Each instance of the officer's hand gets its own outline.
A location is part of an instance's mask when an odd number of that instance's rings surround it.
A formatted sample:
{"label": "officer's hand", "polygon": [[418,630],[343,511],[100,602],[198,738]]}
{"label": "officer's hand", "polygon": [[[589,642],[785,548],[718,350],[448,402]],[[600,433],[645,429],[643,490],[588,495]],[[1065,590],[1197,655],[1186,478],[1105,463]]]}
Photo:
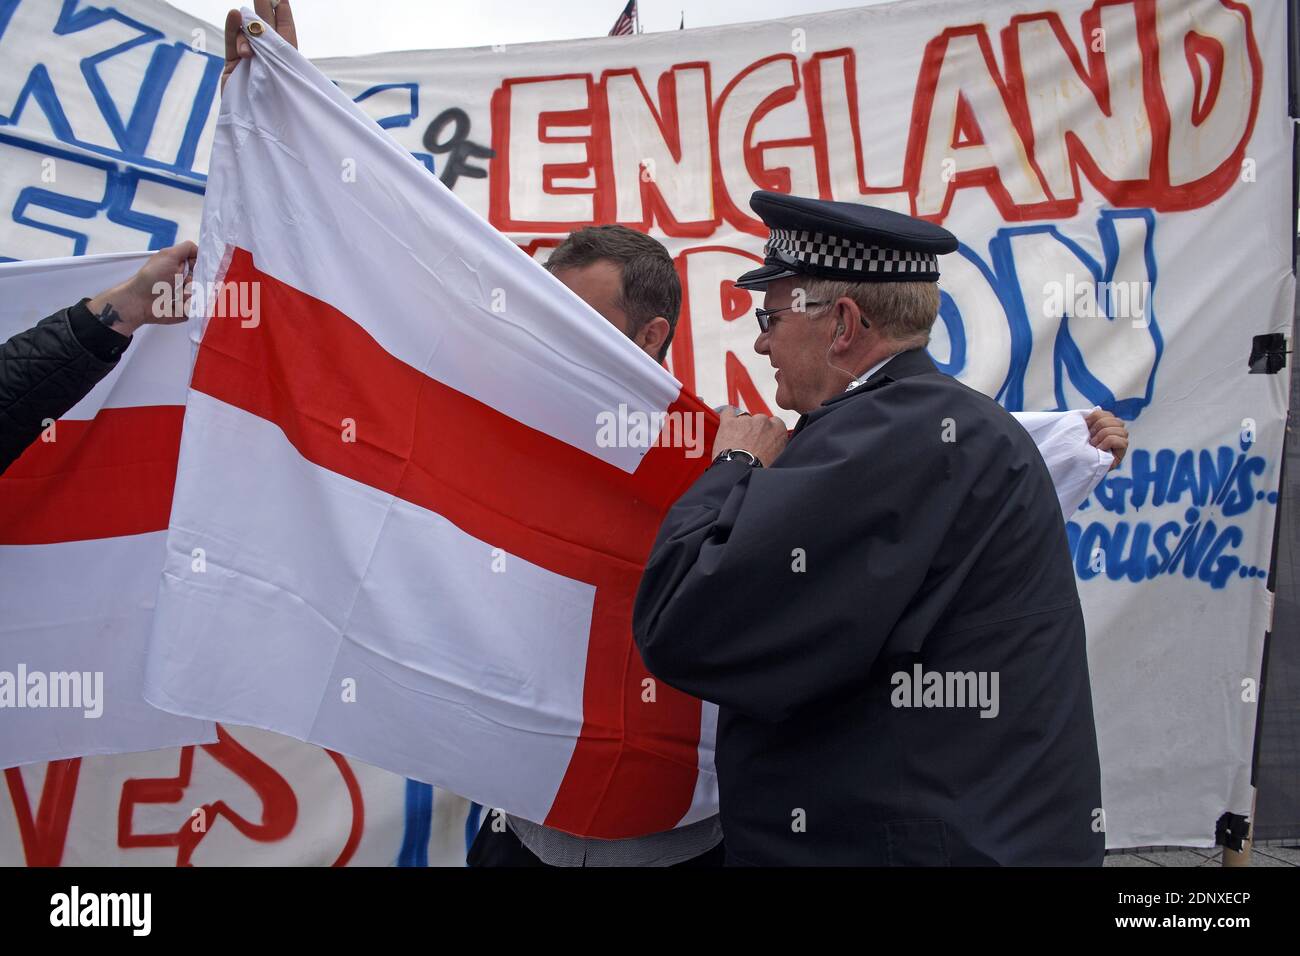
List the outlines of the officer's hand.
{"label": "officer's hand", "polygon": [[729,409],[720,413],[720,422],[712,453],[714,457],[726,449],[742,449],[751,453],[765,466],[770,466],[788,442],[788,432],[785,424],[779,418],[757,415],[741,414]]}
{"label": "officer's hand", "polygon": [[91,312],[98,316],[110,303],[122,320],[111,328],[128,337],[143,324],[173,324],[185,321],[185,308],[191,290],[187,280],[198,252],[195,243],[186,241],[159,251],[149,258],[137,273],[125,282],[92,298],[87,304]]}
{"label": "officer's hand", "polygon": [[[220,80],[220,87],[223,91],[227,80],[242,59],[251,59],[253,52],[252,46],[242,32],[242,17],[239,10],[233,9],[228,12],[225,25],[225,64]],[[281,0],[274,8],[270,0],[254,0],[254,8],[257,16],[297,50],[296,30],[289,0]]]}
{"label": "officer's hand", "polygon": [[1128,445],[1129,434],[1122,421],[1117,417],[1103,409],[1098,408],[1091,412],[1085,419],[1089,427],[1091,445],[1112,454],[1115,459],[1111,467],[1111,471],[1119,466],[1125,456]]}

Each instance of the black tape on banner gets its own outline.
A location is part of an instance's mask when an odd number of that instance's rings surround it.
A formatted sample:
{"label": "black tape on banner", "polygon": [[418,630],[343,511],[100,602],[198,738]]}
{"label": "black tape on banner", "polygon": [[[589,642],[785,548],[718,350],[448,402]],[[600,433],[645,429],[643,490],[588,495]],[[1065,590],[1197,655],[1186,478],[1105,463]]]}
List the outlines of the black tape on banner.
{"label": "black tape on banner", "polygon": [[1270,333],[1253,336],[1252,347],[1248,362],[1250,374],[1275,374],[1286,366],[1288,350],[1286,336],[1281,333]]}
{"label": "black tape on banner", "polygon": [[1216,831],[1215,835],[1216,845],[1221,845],[1236,852],[1240,852],[1250,832],[1250,823],[1247,817],[1229,812],[1225,812],[1216,823]]}

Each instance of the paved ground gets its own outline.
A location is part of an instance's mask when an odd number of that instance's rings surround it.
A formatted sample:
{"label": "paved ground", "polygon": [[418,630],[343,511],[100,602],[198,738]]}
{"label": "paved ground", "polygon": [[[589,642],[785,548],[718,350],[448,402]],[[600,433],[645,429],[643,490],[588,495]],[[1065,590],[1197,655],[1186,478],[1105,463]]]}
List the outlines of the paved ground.
{"label": "paved ground", "polygon": [[[1108,853],[1104,862],[1104,866],[1116,866],[1217,867],[1221,865],[1221,849],[1179,848],[1115,852]],[[1300,866],[1300,847],[1290,846],[1254,846],[1251,855],[1251,866]]]}

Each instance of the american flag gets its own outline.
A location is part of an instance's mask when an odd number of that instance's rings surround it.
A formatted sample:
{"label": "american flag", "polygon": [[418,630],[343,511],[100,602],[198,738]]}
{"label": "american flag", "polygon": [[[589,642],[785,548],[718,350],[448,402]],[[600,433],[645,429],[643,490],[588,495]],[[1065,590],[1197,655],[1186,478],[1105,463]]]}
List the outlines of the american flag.
{"label": "american flag", "polygon": [[609,32],[608,36],[634,35],[634,24],[637,13],[636,0],[630,0],[625,7]]}

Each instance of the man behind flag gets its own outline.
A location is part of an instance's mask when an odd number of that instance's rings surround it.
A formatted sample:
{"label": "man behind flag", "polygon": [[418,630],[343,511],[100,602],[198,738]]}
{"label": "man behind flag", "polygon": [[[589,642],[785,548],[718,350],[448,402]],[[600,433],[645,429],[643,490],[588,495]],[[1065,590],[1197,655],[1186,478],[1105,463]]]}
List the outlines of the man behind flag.
{"label": "man behind flag", "polygon": [[[680,283],[669,251],[651,237],[618,224],[581,229],[565,239],[548,257],[545,268],[658,363],[665,358],[676,326],[682,297]],[[483,824],[467,858],[470,866],[720,866],[722,862],[722,829],[716,813],[693,824],[646,835],[609,840],[579,837],[509,814],[504,827]],[[707,723],[712,725],[712,708],[706,705]]]}

